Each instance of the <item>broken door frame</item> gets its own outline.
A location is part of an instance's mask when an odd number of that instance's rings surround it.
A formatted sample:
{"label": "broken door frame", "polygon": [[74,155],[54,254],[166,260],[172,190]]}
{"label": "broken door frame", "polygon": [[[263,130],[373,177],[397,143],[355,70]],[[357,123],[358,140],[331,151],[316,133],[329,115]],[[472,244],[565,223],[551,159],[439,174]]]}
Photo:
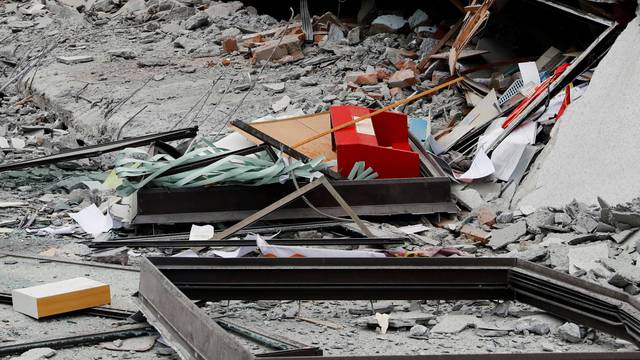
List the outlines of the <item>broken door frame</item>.
{"label": "broken door frame", "polygon": [[[253,355],[193,303],[192,299],[215,301],[232,299],[245,300],[271,299],[294,300],[421,299],[462,300],[499,299],[520,301],[539,308],[562,318],[582,324],[640,344],[640,301],[622,292],[604,287],[527,261],[513,258],[394,258],[374,259],[352,258],[242,258],[236,259],[163,257],[142,259],[138,302],[148,320],[185,360],[253,360]],[[378,359],[383,360],[467,360],[478,359],[519,360],[544,358],[553,359],[640,359],[638,352],[611,352],[605,353],[485,354],[393,356],[350,356],[322,357],[328,360]],[[298,358],[284,356],[273,358],[279,360],[293,360]]]}

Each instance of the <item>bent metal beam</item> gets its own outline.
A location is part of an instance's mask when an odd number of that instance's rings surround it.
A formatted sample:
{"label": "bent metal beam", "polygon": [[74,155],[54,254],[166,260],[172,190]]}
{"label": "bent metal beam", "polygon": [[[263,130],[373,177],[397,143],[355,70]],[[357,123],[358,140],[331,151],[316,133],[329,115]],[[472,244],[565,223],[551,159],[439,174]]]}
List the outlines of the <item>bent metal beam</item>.
{"label": "bent metal beam", "polygon": [[[147,258],[142,262],[139,297],[143,313],[184,359],[212,359],[235,360],[254,359],[252,354],[228,334],[193,303],[191,299],[209,300],[308,299],[316,300],[427,299],[457,300],[466,299],[517,300],[537,307],[565,319],[585,325],[640,344],[640,302],[627,294],[607,288],[522,260],[510,258],[389,258],[382,259],[340,258],[309,258],[287,259],[259,258],[222,259],[212,258]],[[473,359],[523,360],[544,358],[549,359],[640,359],[640,353],[614,353],[593,354],[572,353],[558,354],[503,354],[348,357],[326,357],[326,359],[434,360]],[[291,360],[296,358],[283,356],[274,359]]]}

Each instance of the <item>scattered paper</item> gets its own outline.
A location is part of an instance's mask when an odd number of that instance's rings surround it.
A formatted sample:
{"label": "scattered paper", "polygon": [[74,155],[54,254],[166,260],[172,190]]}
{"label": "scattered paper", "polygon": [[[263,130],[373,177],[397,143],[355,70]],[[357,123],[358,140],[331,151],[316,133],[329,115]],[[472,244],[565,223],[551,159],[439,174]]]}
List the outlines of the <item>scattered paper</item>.
{"label": "scattered paper", "polygon": [[527,145],[534,144],[537,130],[537,123],[533,122],[527,122],[512,131],[496,148],[492,154],[491,160],[495,169],[495,176],[502,181],[508,181],[514,172],[523,155]]}
{"label": "scattered paper", "polygon": [[242,257],[250,253],[255,250],[256,250],[256,247],[251,246],[247,246],[245,247],[240,247],[237,249],[233,251],[223,251],[217,250],[211,251],[211,253],[219,257],[226,258],[237,258]]}
{"label": "scattered paper", "polygon": [[375,316],[377,322],[380,328],[380,333],[384,335],[387,332],[389,324],[389,314],[386,314],[376,313]]}
{"label": "scattered paper", "polygon": [[541,82],[539,71],[535,62],[526,62],[518,64],[522,80],[524,85],[532,84],[539,85]]}
{"label": "scattered paper", "polygon": [[233,132],[228,135],[217,141],[213,144],[217,147],[231,151],[233,151],[242,149],[256,145],[249,140],[239,132]]}
{"label": "scattered paper", "polygon": [[116,171],[112,170],[104,181],[103,185],[104,185],[105,188],[113,190],[117,189],[123,182],[117,175]]}
{"label": "scattered paper", "polygon": [[211,225],[205,225],[201,226],[197,225],[192,225],[189,236],[189,240],[209,240],[213,238],[214,234],[214,227]]}
{"label": "scattered paper", "polygon": [[385,257],[385,254],[371,251],[345,250],[326,249],[316,248],[310,248],[299,246],[292,246],[270,245],[258,235],[257,238],[257,245],[264,257],[290,258],[288,257],[315,257],[338,258]]}
{"label": "scattered paper", "polygon": [[0,148],[3,148],[7,149],[11,147],[9,143],[6,138],[2,137],[0,137]]}
{"label": "scattered paper", "polygon": [[177,254],[170,256],[173,257],[189,257],[187,258],[199,257],[199,256],[195,251],[191,249],[187,249]]}
{"label": "scattered paper", "polygon": [[[356,123],[356,132],[360,134],[369,135],[375,136],[375,132],[372,121],[370,118]],[[358,117],[353,118],[357,120]]]}
{"label": "scattered paper", "polygon": [[95,236],[113,229],[113,220],[110,215],[104,215],[95,204],[93,204],[77,213],[69,213],[70,217],[76,221],[85,232]]}
{"label": "scattered paper", "polygon": [[494,164],[492,162],[483,150],[479,150],[476,154],[468,171],[463,174],[455,177],[460,180],[472,180],[482,178],[490,175],[495,172]]}

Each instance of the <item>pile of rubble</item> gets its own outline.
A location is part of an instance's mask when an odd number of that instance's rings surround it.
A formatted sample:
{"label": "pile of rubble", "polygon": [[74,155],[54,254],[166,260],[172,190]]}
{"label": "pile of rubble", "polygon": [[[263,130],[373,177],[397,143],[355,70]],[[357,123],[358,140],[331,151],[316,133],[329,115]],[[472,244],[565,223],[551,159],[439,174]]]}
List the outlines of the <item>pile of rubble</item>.
{"label": "pile of rubble", "polygon": [[[581,11],[562,1],[453,1],[407,9],[364,0],[357,11],[301,2],[292,12],[234,1],[132,0],[49,0],[0,4],[0,46],[0,255],[1,299],[6,326],[0,330],[0,355],[24,359],[55,358],[193,358],[193,352],[207,359],[233,353],[241,358],[331,355],[420,355],[473,353],[604,352],[621,359],[634,358],[638,350],[640,275],[640,198],[634,141],[638,134],[635,67],[640,37],[635,1],[584,3]],[[514,20],[519,13],[549,10],[550,32]],[[376,281],[360,283],[377,266],[392,267]],[[303,274],[268,277],[269,272],[291,268]],[[326,275],[328,265],[343,269],[344,279]],[[47,339],[22,339],[30,327]],[[405,278],[403,265],[425,274]],[[264,280],[246,279],[252,271],[264,271]],[[71,336],[62,322],[74,324]],[[129,297],[138,291],[137,305]]]}

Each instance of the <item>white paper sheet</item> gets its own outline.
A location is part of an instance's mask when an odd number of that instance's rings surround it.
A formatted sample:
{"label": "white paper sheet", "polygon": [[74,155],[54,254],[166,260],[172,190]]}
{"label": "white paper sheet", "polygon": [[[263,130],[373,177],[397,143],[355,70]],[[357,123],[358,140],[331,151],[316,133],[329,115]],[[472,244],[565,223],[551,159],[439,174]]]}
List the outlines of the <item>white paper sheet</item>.
{"label": "white paper sheet", "polygon": [[201,226],[197,225],[192,225],[189,236],[189,240],[210,240],[214,235],[214,227],[211,225],[205,225]]}
{"label": "white paper sheet", "polygon": [[240,247],[233,251],[223,251],[217,250],[211,251],[211,253],[219,257],[226,258],[235,258],[242,257],[250,253],[255,250],[256,250],[256,247],[252,246],[248,246],[244,247]]}
{"label": "white paper sheet", "polygon": [[492,162],[483,150],[479,150],[476,154],[468,171],[463,174],[455,177],[460,180],[470,180],[479,179],[493,174],[496,171]]}
{"label": "white paper sheet", "polygon": [[491,160],[495,168],[495,176],[502,181],[508,181],[516,168],[527,146],[535,142],[537,123],[533,122],[528,122],[513,130],[496,148],[492,154]]}
{"label": "white paper sheet", "polygon": [[177,254],[170,256],[173,257],[188,257],[190,258],[199,257],[199,256],[196,252],[191,249],[187,249]]}
{"label": "white paper sheet", "polygon": [[526,62],[518,64],[520,72],[524,85],[533,84],[537,85],[541,83],[540,74],[539,76],[539,71],[535,62]]}
{"label": "white paper sheet", "polygon": [[107,232],[113,228],[113,218],[109,215],[104,215],[94,203],[86,208],[77,213],[69,213],[70,217],[76,221],[85,232],[95,236],[105,232]]}
{"label": "white paper sheet", "polygon": [[[372,121],[369,117],[369,119],[363,120],[355,124],[356,128],[356,132],[362,134],[375,136],[375,132]],[[357,120],[358,117],[353,118]]]}
{"label": "white paper sheet", "polygon": [[258,235],[257,238],[257,245],[264,257],[276,257],[280,258],[299,257],[331,258],[372,257],[385,257],[385,254],[370,251],[348,250],[323,249],[321,248],[310,248],[299,246],[270,245]]}

